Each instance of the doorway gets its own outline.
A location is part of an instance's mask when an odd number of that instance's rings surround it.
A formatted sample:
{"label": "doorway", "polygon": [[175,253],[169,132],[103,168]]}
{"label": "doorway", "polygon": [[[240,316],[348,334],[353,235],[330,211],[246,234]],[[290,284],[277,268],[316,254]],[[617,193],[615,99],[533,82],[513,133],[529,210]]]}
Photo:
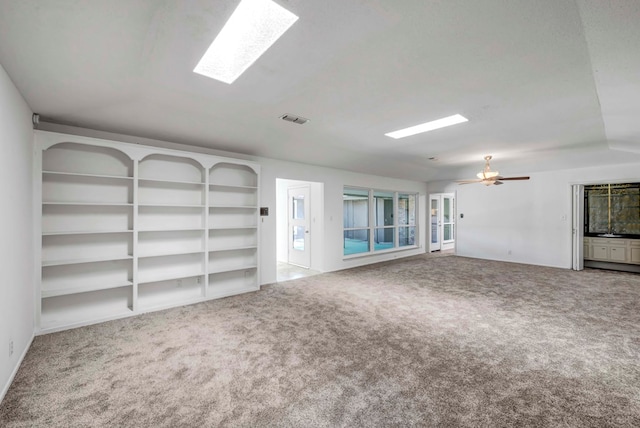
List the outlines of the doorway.
{"label": "doorway", "polygon": [[277,278],[278,282],[314,275],[322,272],[322,265],[324,238],[324,183],[278,178],[276,182],[276,218]]}
{"label": "doorway", "polygon": [[290,187],[287,189],[288,205],[288,230],[287,263],[308,269],[311,263],[310,252],[311,243],[310,224],[310,184],[298,187]]}
{"label": "doorway", "polygon": [[430,194],[429,216],[430,214],[430,229],[429,252],[451,250],[455,248],[455,193]]}

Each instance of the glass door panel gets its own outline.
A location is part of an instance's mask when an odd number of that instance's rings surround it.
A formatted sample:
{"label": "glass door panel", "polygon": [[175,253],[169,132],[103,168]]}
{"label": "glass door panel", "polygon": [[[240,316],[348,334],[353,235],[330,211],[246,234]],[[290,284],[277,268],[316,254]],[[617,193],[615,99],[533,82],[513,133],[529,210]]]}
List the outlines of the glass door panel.
{"label": "glass door panel", "polygon": [[309,211],[309,199],[310,189],[307,185],[303,187],[288,188],[289,221],[288,219],[290,235],[288,238],[289,242],[288,249],[288,262],[302,267],[309,268],[310,264],[310,234]]}

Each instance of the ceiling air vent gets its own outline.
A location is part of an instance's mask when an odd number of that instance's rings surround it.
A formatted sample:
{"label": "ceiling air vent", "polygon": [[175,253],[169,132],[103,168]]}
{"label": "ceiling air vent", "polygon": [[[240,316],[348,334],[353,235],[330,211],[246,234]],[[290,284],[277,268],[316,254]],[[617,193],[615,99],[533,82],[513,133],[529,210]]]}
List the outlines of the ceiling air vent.
{"label": "ceiling air vent", "polygon": [[286,121],[292,122],[301,125],[307,123],[309,120],[305,118],[291,115],[290,114],[286,114],[280,117],[280,118]]}

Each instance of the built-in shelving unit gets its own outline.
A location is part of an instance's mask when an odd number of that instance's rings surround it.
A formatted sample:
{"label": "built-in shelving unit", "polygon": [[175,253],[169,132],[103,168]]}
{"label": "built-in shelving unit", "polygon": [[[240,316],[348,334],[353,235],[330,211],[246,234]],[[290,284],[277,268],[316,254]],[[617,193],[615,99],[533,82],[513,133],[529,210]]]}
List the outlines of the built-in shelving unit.
{"label": "built-in shelving unit", "polygon": [[259,195],[259,165],[241,160],[75,136],[36,131],[37,164],[41,166],[41,246],[40,250],[41,276],[37,303],[39,332],[48,332],[154,310],[217,298],[259,289],[258,213]]}

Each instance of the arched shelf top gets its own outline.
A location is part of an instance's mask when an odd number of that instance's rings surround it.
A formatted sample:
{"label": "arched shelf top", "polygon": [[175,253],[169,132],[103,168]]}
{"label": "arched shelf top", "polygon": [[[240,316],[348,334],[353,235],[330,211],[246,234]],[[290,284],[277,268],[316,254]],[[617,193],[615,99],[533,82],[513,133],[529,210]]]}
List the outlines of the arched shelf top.
{"label": "arched shelf top", "polygon": [[[190,164],[199,168],[202,172],[202,180],[197,182],[205,182],[204,177],[213,171],[220,171],[226,169],[220,165],[226,165],[227,170],[244,171],[245,177],[253,177],[252,186],[257,186],[257,180],[256,176],[260,174],[260,167],[259,163],[251,161],[225,157],[211,154],[186,151],[110,140],[39,130],[35,130],[35,136],[36,146],[44,153],[55,146],[73,144],[77,147],[97,147],[115,150],[124,154],[133,161],[137,161],[142,165],[150,165],[149,159],[154,159],[158,156],[164,156],[175,160],[184,159],[189,161],[177,161],[177,163]],[[156,178],[163,181],[167,178]],[[128,173],[129,177],[134,174]],[[143,178],[144,176],[137,174]]]}
{"label": "arched shelf top", "polygon": [[260,174],[259,168],[260,167],[256,164],[243,161],[237,161],[226,159],[222,160],[216,160],[212,165],[211,169],[221,164],[232,165],[244,168],[251,171],[255,174]]}
{"label": "arched shelf top", "polygon": [[210,184],[235,185],[237,186],[258,187],[258,170],[251,165],[238,162],[221,161],[214,164],[210,169],[209,175]]}
{"label": "arched shelf top", "polygon": [[91,145],[73,142],[60,142],[50,145],[43,150],[42,170],[48,172],[55,172],[77,174],[82,174],[103,175],[120,177],[133,177],[133,160],[128,154],[116,148],[97,145]]}
{"label": "arched shelf top", "polygon": [[163,180],[189,182],[200,183],[205,183],[205,168],[202,163],[192,157],[161,154],[150,154],[142,158],[139,163],[139,179]]}

